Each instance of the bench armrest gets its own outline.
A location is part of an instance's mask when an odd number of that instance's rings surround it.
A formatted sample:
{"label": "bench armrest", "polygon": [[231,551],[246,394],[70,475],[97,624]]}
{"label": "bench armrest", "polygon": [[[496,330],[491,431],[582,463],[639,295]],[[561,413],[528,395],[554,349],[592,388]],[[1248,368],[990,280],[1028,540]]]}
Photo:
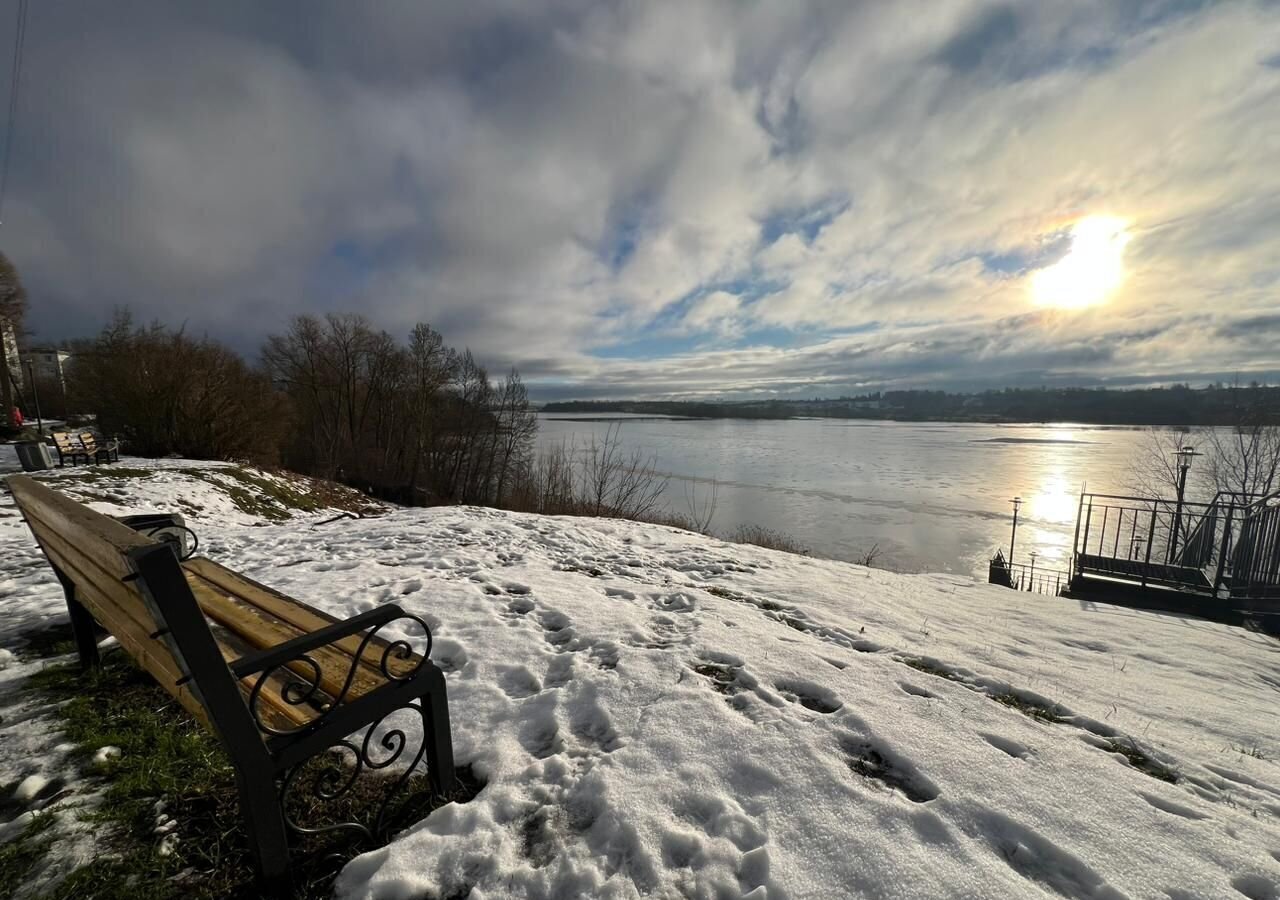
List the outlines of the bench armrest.
{"label": "bench armrest", "polygon": [[[229,663],[229,668],[236,677],[240,678],[282,666],[310,652],[366,630],[370,631],[360,649],[364,650],[374,633],[385,624],[396,619],[408,619],[417,623],[422,627],[427,637],[428,645],[423,655],[424,660],[430,651],[431,635],[425,623],[420,619],[407,613],[396,604],[386,604],[313,632],[246,656]],[[383,672],[393,679],[390,673]]]}

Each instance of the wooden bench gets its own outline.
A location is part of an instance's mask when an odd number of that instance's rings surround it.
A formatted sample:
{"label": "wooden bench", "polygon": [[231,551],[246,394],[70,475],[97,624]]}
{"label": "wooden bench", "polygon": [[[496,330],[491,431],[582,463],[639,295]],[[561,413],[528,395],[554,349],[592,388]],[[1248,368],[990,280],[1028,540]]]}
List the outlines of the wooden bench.
{"label": "wooden bench", "polygon": [[[158,542],[24,475],[7,481],[15,501],[63,587],[82,664],[87,668],[99,665],[94,620],[116,637],[121,647],[221,741],[235,768],[244,822],[262,880],[277,887],[287,879],[289,835],[343,829],[376,843],[453,789],[454,773],[445,681],[441,672],[427,657],[432,639],[425,622],[390,603],[341,621],[202,557],[180,561],[171,544]],[[347,796],[361,776],[382,778],[380,796],[366,821],[318,824],[294,821],[290,795],[314,785],[314,799],[328,801]],[[405,634],[415,632],[425,640],[423,655],[414,654]],[[419,742],[404,724],[405,716],[423,732]],[[429,788],[420,791],[422,762]]]}
{"label": "wooden bench", "polygon": [[78,436],[87,458],[99,462],[110,462],[119,460],[119,445],[117,441],[107,440],[99,446],[96,436],[91,432],[82,432]]}
{"label": "wooden bench", "polygon": [[53,432],[54,445],[59,457],[58,467],[64,467],[69,459],[73,466],[77,464],[78,459],[83,458],[87,465],[89,461],[89,456],[80,441],[67,432]]}

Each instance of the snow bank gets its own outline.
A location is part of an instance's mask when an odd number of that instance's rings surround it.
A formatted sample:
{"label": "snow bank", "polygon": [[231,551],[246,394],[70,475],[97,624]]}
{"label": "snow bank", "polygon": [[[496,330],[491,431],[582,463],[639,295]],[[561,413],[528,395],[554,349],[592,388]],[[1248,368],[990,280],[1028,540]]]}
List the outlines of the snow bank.
{"label": "snow bank", "polygon": [[[393,601],[430,622],[436,638],[432,655],[448,674],[456,754],[488,783],[471,803],[443,807],[386,847],[353,860],[338,879],[338,892],[347,897],[1001,897],[1275,897],[1280,879],[1280,643],[1257,634],[1191,619],[1017,593],[952,576],[906,576],[720,542],[673,529],[605,520],[549,518],[470,508],[397,511],[380,518],[324,524],[320,515],[268,525],[204,498],[198,518],[207,555],[342,617]],[[62,617],[60,593],[21,529],[0,518],[7,625]],[[161,499],[122,488],[111,504],[148,510]]]}

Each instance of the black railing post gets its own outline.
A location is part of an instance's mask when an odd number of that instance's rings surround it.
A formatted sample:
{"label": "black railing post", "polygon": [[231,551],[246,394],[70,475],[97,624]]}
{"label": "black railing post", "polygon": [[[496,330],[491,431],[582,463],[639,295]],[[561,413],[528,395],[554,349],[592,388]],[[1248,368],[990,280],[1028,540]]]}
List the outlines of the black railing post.
{"label": "black railing post", "polygon": [[1014,548],[1016,540],[1016,534],[1018,522],[1018,516],[1019,508],[1022,502],[1021,497],[1016,497],[1011,500],[1013,507],[1013,514],[1010,545],[1010,549],[1008,561],[1011,565],[1014,561]]}
{"label": "black railing post", "polygon": [[1083,489],[1079,500],[1072,551],[1069,561],[1068,580],[1070,582],[1074,576],[1076,565],[1076,557],[1079,551],[1079,539],[1080,527],[1083,510],[1085,495]]}
{"label": "black railing post", "polygon": [[1234,509],[1234,499],[1229,503],[1224,523],[1223,536],[1219,548],[1219,557],[1213,587],[1215,598],[1222,586],[1227,558],[1230,551],[1230,540]]}
{"label": "black railing post", "polygon": [[1147,547],[1141,582],[1142,589],[1146,590],[1152,549],[1156,524],[1156,515],[1157,505],[1153,500],[1147,542]]}

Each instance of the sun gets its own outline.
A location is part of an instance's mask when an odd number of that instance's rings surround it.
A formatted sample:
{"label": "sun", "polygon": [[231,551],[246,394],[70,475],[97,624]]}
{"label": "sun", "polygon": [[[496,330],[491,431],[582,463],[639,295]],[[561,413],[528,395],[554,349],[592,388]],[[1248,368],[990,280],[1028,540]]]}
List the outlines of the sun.
{"label": "sun", "polygon": [[1132,237],[1126,229],[1130,222],[1117,217],[1098,215],[1081,219],[1072,226],[1070,251],[1061,260],[1032,274],[1030,283],[1033,300],[1037,305],[1061,309],[1080,309],[1101,304],[1118,288],[1124,277],[1123,258],[1124,248]]}

